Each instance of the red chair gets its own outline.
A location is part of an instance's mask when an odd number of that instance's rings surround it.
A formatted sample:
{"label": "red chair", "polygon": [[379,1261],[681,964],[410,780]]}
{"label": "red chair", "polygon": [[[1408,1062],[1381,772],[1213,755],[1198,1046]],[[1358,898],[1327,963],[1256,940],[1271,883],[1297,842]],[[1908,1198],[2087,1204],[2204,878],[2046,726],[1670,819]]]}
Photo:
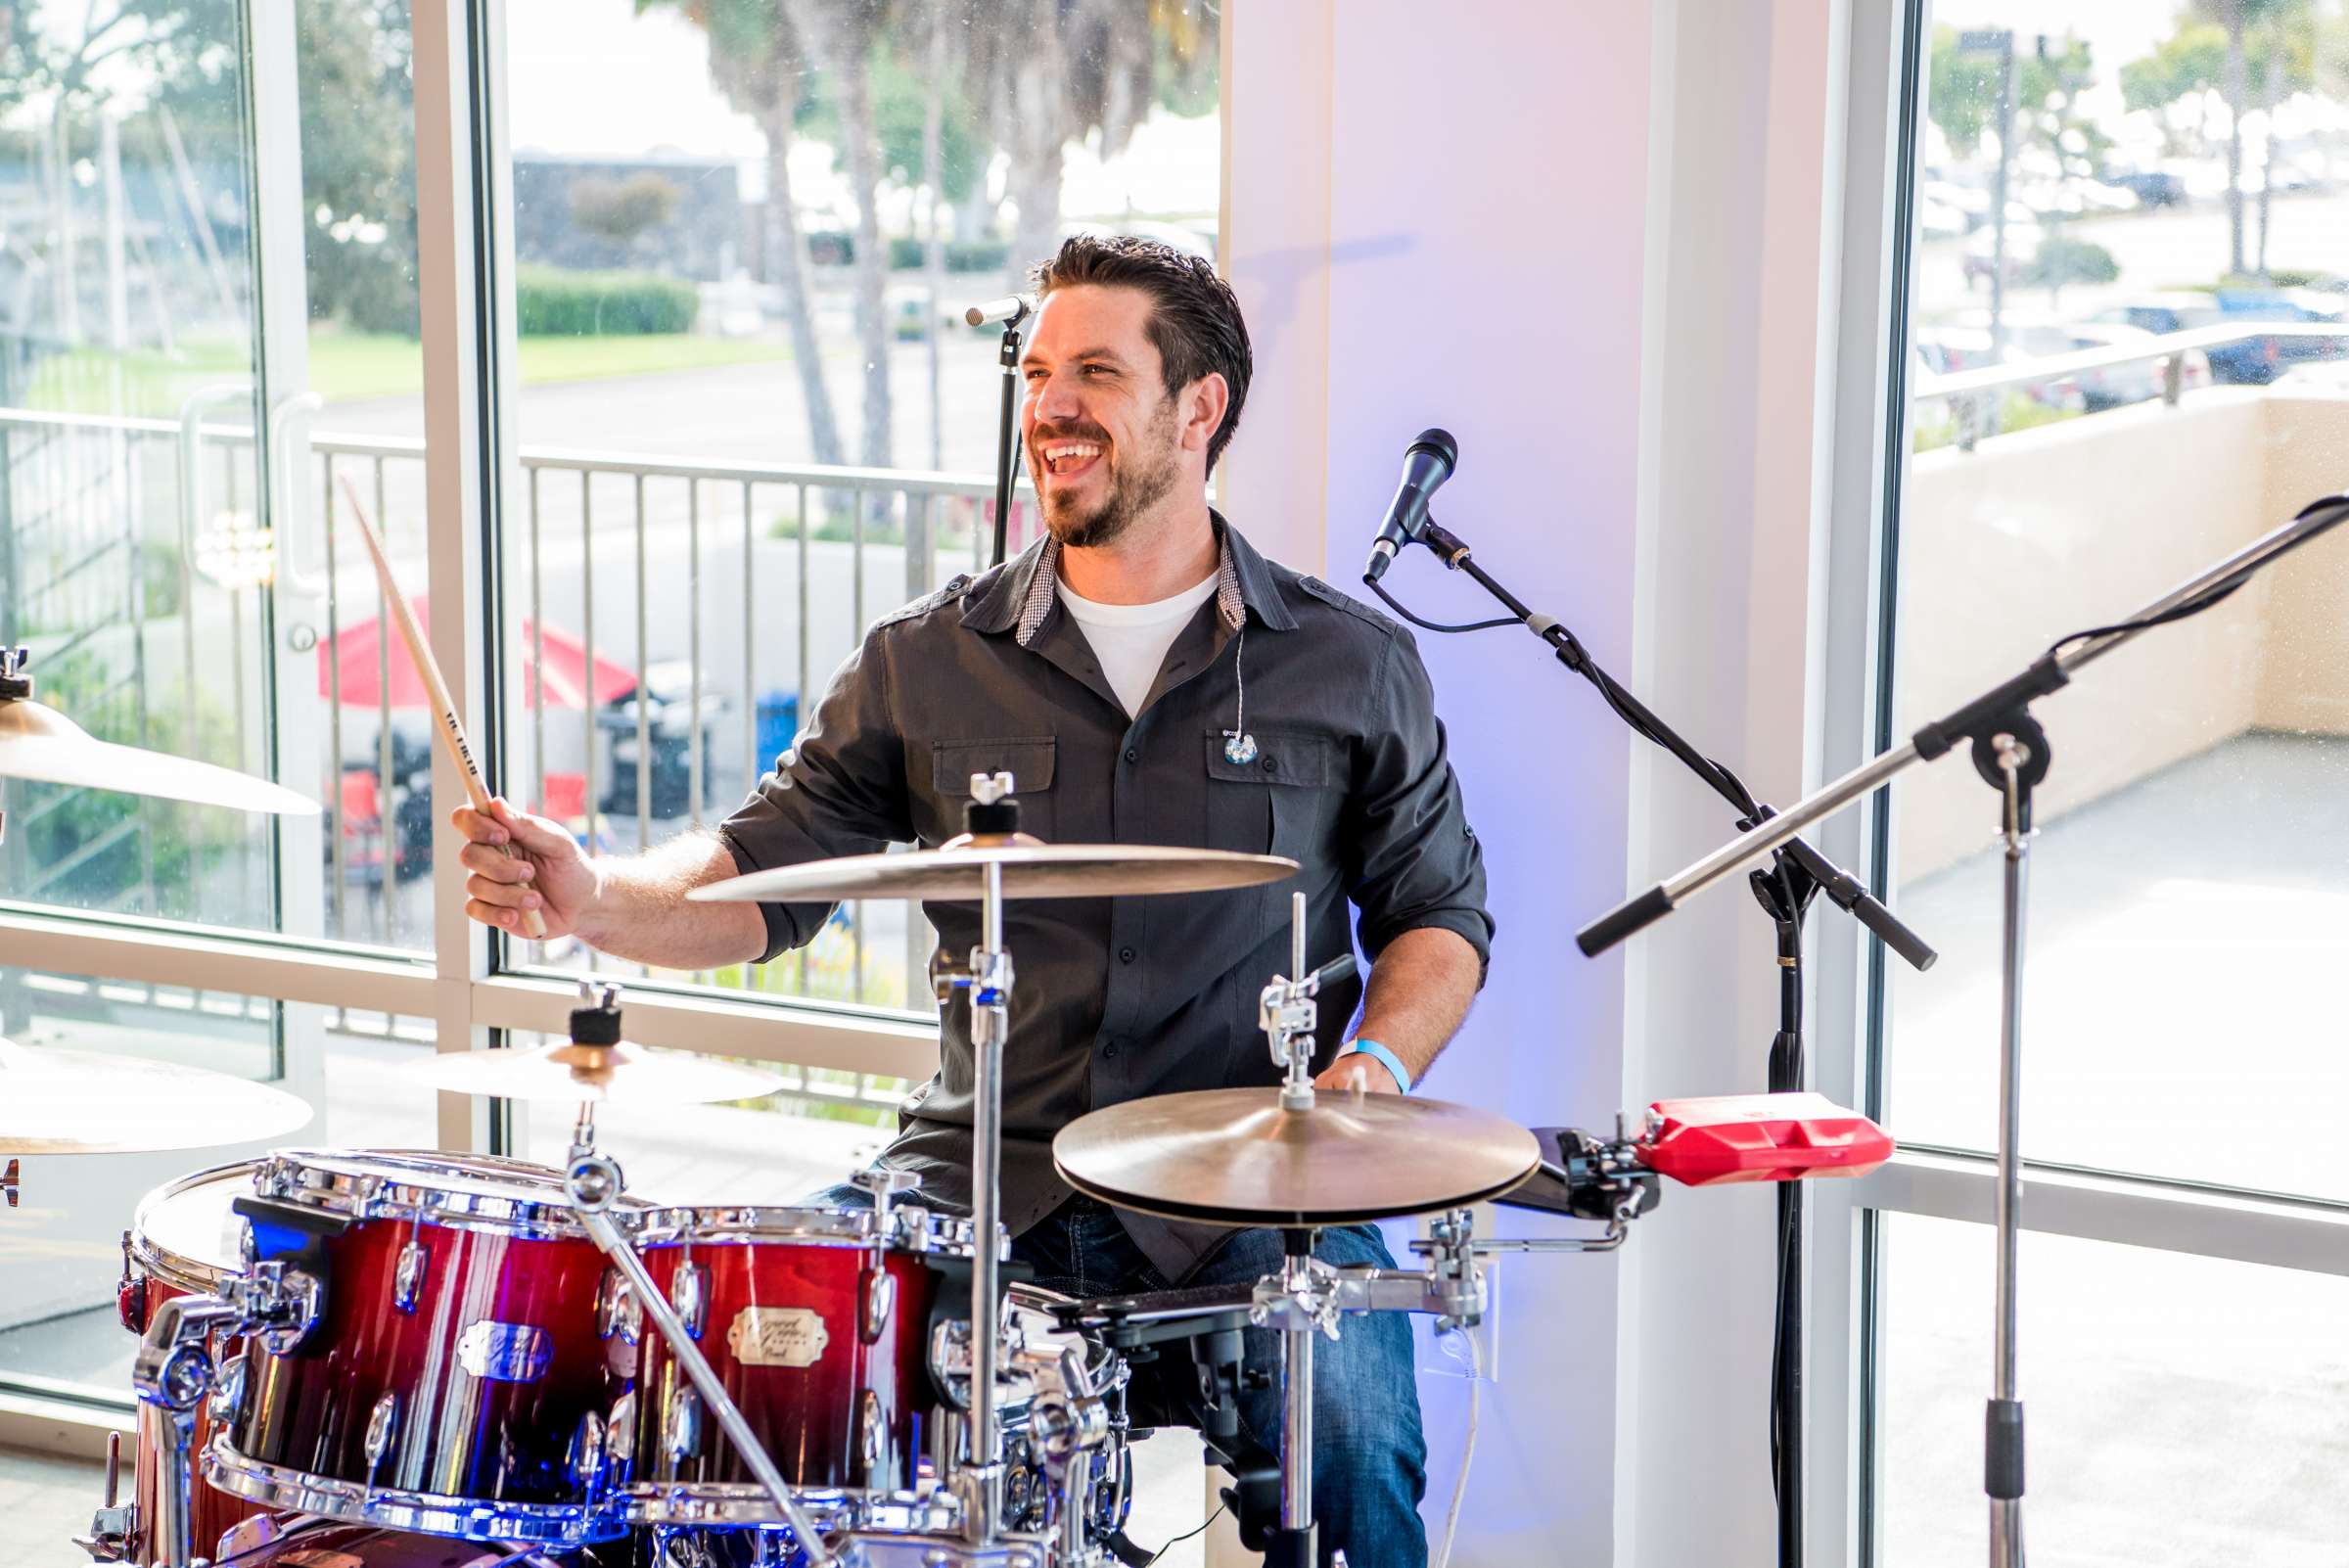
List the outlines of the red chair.
{"label": "red chair", "polygon": [[559,821],[576,824],[584,819],[587,784],[584,773],[550,773],[543,779],[543,797],[539,813]]}

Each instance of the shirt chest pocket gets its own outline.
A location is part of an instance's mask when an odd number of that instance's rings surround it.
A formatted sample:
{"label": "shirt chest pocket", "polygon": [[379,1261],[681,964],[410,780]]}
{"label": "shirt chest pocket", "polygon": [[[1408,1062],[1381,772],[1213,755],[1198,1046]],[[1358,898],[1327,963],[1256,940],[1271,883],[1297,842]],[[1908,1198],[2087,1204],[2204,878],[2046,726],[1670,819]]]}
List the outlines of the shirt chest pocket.
{"label": "shirt chest pocket", "polygon": [[1205,738],[1206,848],[1244,853],[1281,854],[1307,862],[1321,858],[1335,824],[1344,782],[1339,745],[1330,736],[1313,731],[1255,728],[1256,755],[1243,762],[1232,760],[1223,731],[1209,731]]}
{"label": "shirt chest pocket", "polygon": [[1012,774],[1014,795],[1021,805],[1021,831],[1048,841],[1053,837],[1052,794],[1057,751],[1056,737],[1042,736],[971,741],[938,741],[932,745],[932,791],[939,805],[942,838],[962,832],[962,807],[970,800],[972,775]]}

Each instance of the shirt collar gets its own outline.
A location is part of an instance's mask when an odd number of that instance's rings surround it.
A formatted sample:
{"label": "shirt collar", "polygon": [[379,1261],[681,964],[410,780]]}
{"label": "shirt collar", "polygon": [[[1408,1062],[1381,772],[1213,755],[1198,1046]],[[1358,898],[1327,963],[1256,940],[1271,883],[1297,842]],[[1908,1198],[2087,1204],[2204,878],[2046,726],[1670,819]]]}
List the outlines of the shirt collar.
{"label": "shirt collar", "polygon": [[[1048,533],[1007,566],[964,611],[963,623],[985,633],[1015,629],[1020,646],[1031,646],[1057,609],[1056,578],[1060,542]],[[1220,543],[1215,604],[1226,630],[1237,633],[1251,611],[1267,629],[1290,630],[1297,624],[1279,595],[1267,562],[1218,512],[1210,514]]]}

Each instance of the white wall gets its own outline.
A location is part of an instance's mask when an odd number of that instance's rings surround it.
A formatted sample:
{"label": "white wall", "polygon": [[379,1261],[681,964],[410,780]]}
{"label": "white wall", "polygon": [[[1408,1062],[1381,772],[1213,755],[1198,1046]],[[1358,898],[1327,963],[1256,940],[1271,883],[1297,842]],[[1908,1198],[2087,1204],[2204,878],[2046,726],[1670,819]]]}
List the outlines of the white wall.
{"label": "white wall", "polygon": [[[1833,351],[1835,206],[1820,170],[1838,163],[1844,7],[1792,0],[1618,5],[1501,0],[1436,8],[1400,0],[1232,0],[1228,17],[1226,267],[1252,315],[1260,375],[1223,481],[1234,520],[1286,558],[1351,589],[1411,435],[1440,424],[1458,437],[1461,464],[1434,509],[1506,583],[1573,627],[1595,657],[1769,799],[1800,794],[1817,745],[1804,721],[1822,657],[1811,608],[1824,578],[1820,363]],[[1529,636],[1420,637],[1487,856],[1498,932],[1490,986],[1428,1090],[1540,1125],[1606,1126],[1619,1105],[1761,1086],[1775,1007],[1768,927],[1739,889],[1717,891],[1620,955],[1587,963],[1571,945],[1582,922],[1727,836],[1726,808],[1642,745]],[[1501,1383],[1488,1400],[1458,1563],[1766,1563],[1772,1560],[1766,1437],[1770,1262],[1767,1193],[1674,1193],[1618,1258],[1513,1258],[1499,1271]],[[1385,580],[1423,616],[1463,621],[1488,612],[1475,588],[1413,552]],[[1458,1385],[1423,1379],[1431,1442],[1430,1525],[1440,1526],[1461,1432]]]}

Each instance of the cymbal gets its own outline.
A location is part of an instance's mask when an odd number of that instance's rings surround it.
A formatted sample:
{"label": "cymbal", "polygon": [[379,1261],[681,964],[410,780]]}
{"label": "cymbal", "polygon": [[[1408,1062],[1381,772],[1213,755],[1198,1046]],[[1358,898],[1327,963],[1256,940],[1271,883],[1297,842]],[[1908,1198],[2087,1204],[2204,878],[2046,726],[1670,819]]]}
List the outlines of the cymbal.
{"label": "cymbal", "polygon": [[279,1088],[202,1068],[100,1053],[22,1046],[0,1038],[0,1155],[49,1155],[164,1150],[271,1139],[298,1130],[314,1115],[308,1103]]}
{"label": "cymbal", "polygon": [[99,741],[55,709],[27,698],[0,701],[0,780],[14,779],[91,788],[259,812],[317,815],[319,804],[278,784],[230,769],[168,754]]}
{"label": "cymbal", "polygon": [[1319,1090],[1312,1111],[1284,1111],[1276,1087],[1241,1087],[1169,1094],[1126,1102],[1082,1116],[1057,1134],[1052,1151],[1060,1176],[1079,1190],[1112,1205],[1172,1218],[1230,1225],[1309,1226],[1397,1217],[1468,1205],[1509,1191],[1529,1176],[1540,1163],[1533,1133],[1497,1115],[1461,1105],[1393,1094]]}
{"label": "cymbal", "polygon": [[443,1091],[524,1100],[576,1103],[687,1104],[761,1097],[783,1086],[781,1077],[764,1071],[687,1054],[654,1054],[642,1046],[623,1041],[611,1046],[584,1046],[566,1041],[533,1049],[501,1048],[438,1054],[402,1068],[404,1076]]}
{"label": "cymbal", "polygon": [[1299,863],[1286,857],[1164,846],[1046,844],[1023,833],[979,843],[966,834],[933,850],[834,858],[748,873],[693,890],[689,897],[700,901],[798,902],[872,899],[977,901],[984,896],[986,866],[1001,866],[1004,899],[1103,898],[1225,890],[1280,881],[1295,873]]}

